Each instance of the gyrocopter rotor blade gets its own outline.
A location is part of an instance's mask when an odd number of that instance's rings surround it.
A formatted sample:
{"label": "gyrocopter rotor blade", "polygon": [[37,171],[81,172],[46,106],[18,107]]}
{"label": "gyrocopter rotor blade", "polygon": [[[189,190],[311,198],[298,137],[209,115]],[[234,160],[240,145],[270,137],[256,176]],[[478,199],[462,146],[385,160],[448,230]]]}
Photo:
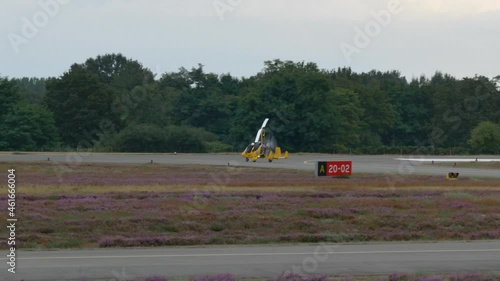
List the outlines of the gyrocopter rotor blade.
{"label": "gyrocopter rotor blade", "polygon": [[262,130],[266,127],[267,123],[269,120],[269,118],[266,118],[262,124],[261,128],[258,131],[254,142],[256,143],[260,141],[261,134]]}
{"label": "gyrocopter rotor blade", "polygon": [[262,129],[259,129],[256,136],[254,143],[256,143],[260,141],[260,140]]}
{"label": "gyrocopter rotor blade", "polygon": [[269,118],[266,118],[263,123],[261,127],[261,129],[266,127],[267,123],[269,120]]}

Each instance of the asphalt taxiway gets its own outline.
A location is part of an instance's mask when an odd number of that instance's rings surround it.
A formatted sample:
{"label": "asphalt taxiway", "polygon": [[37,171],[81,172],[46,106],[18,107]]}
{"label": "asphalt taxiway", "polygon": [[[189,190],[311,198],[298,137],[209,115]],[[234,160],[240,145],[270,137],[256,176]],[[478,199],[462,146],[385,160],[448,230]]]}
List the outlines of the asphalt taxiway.
{"label": "asphalt taxiway", "polygon": [[[259,159],[255,164],[251,161],[247,162],[238,154],[118,154],[96,153],[81,153],[71,152],[69,153],[0,153],[0,161],[50,161],[58,163],[71,165],[79,163],[128,163],[133,164],[148,163],[171,164],[180,165],[184,164],[207,165],[227,165],[247,167],[275,168],[309,170],[313,173],[316,161],[331,161],[342,160],[353,161],[353,173],[370,173],[385,176],[426,175],[444,176],[450,172],[459,173],[461,177],[500,178],[500,169],[486,168],[482,167],[474,168],[469,165],[463,165],[464,161],[479,164],[484,160],[500,162],[500,157],[490,156],[471,156],[463,157],[459,156],[447,157],[425,157],[417,156],[411,157],[387,155],[372,156],[362,155],[339,155],[317,154],[290,154],[289,159],[279,159],[270,163],[265,159]],[[447,165],[431,165],[433,160],[437,162],[447,162]]]}
{"label": "asphalt taxiway", "polygon": [[[5,268],[0,274],[0,279],[33,280],[86,280],[83,278],[114,280],[130,280],[137,277],[164,276],[171,278],[229,273],[237,277],[275,277],[285,272],[312,275],[326,275],[388,274],[397,272],[414,273],[452,272],[454,273],[467,271],[498,272],[500,256],[500,241],[480,241],[474,242],[404,243],[346,244],[292,245],[186,247],[135,249],[110,249],[47,251],[22,251],[18,253],[17,273],[10,275]],[[0,259],[5,264],[6,257]]]}

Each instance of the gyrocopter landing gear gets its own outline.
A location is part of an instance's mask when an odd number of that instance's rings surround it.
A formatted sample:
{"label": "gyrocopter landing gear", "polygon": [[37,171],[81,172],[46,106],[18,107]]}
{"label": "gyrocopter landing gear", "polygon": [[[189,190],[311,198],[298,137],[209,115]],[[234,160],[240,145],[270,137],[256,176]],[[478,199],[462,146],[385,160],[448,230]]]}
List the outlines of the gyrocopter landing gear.
{"label": "gyrocopter landing gear", "polygon": [[249,162],[249,158],[245,158],[245,161],[248,162]]}
{"label": "gyrocopter landing gear", "polygon": [[267,157],[269,162],[272,162],[274,158],[274,156],[272,151],[270,151]]}

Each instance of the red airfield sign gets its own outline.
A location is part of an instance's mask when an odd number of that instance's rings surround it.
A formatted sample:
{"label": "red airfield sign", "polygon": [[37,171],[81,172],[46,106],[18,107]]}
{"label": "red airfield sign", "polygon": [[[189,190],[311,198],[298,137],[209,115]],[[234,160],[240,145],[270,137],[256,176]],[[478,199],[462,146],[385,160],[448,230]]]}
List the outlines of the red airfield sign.
{"label": "red airfield sign", "polygon": [[330,161],[324,162],[318,161],[316,167],[316,176],[320,176],[339,177],[351,176],[352,174],[352,161]]}

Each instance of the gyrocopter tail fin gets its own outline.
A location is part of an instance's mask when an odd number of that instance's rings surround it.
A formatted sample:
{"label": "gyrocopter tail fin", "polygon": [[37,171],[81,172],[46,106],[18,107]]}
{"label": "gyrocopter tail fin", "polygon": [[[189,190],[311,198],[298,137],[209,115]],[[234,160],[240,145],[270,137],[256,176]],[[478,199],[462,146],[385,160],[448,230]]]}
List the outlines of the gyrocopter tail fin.
{"label": "gyrocopter tail fin", "polygon": [[275,159],[275,156],[274,156],[272,151],[270,151],[268,157],[268,161],[271,162]]}
{"label": "gyrocopter tail fin", "polygon": [[287,159],[288,157],[288,151],[285,151],[284,155],[282,154],[281,149],[280,147],[276,147],[274,155],[274,159],[278,159],[283,158]]}
{"label": "gyrocopter tail fin", "polygon": [[281,158],[281,149],[280,147],[276,147],[274,157],[277,158]]}

